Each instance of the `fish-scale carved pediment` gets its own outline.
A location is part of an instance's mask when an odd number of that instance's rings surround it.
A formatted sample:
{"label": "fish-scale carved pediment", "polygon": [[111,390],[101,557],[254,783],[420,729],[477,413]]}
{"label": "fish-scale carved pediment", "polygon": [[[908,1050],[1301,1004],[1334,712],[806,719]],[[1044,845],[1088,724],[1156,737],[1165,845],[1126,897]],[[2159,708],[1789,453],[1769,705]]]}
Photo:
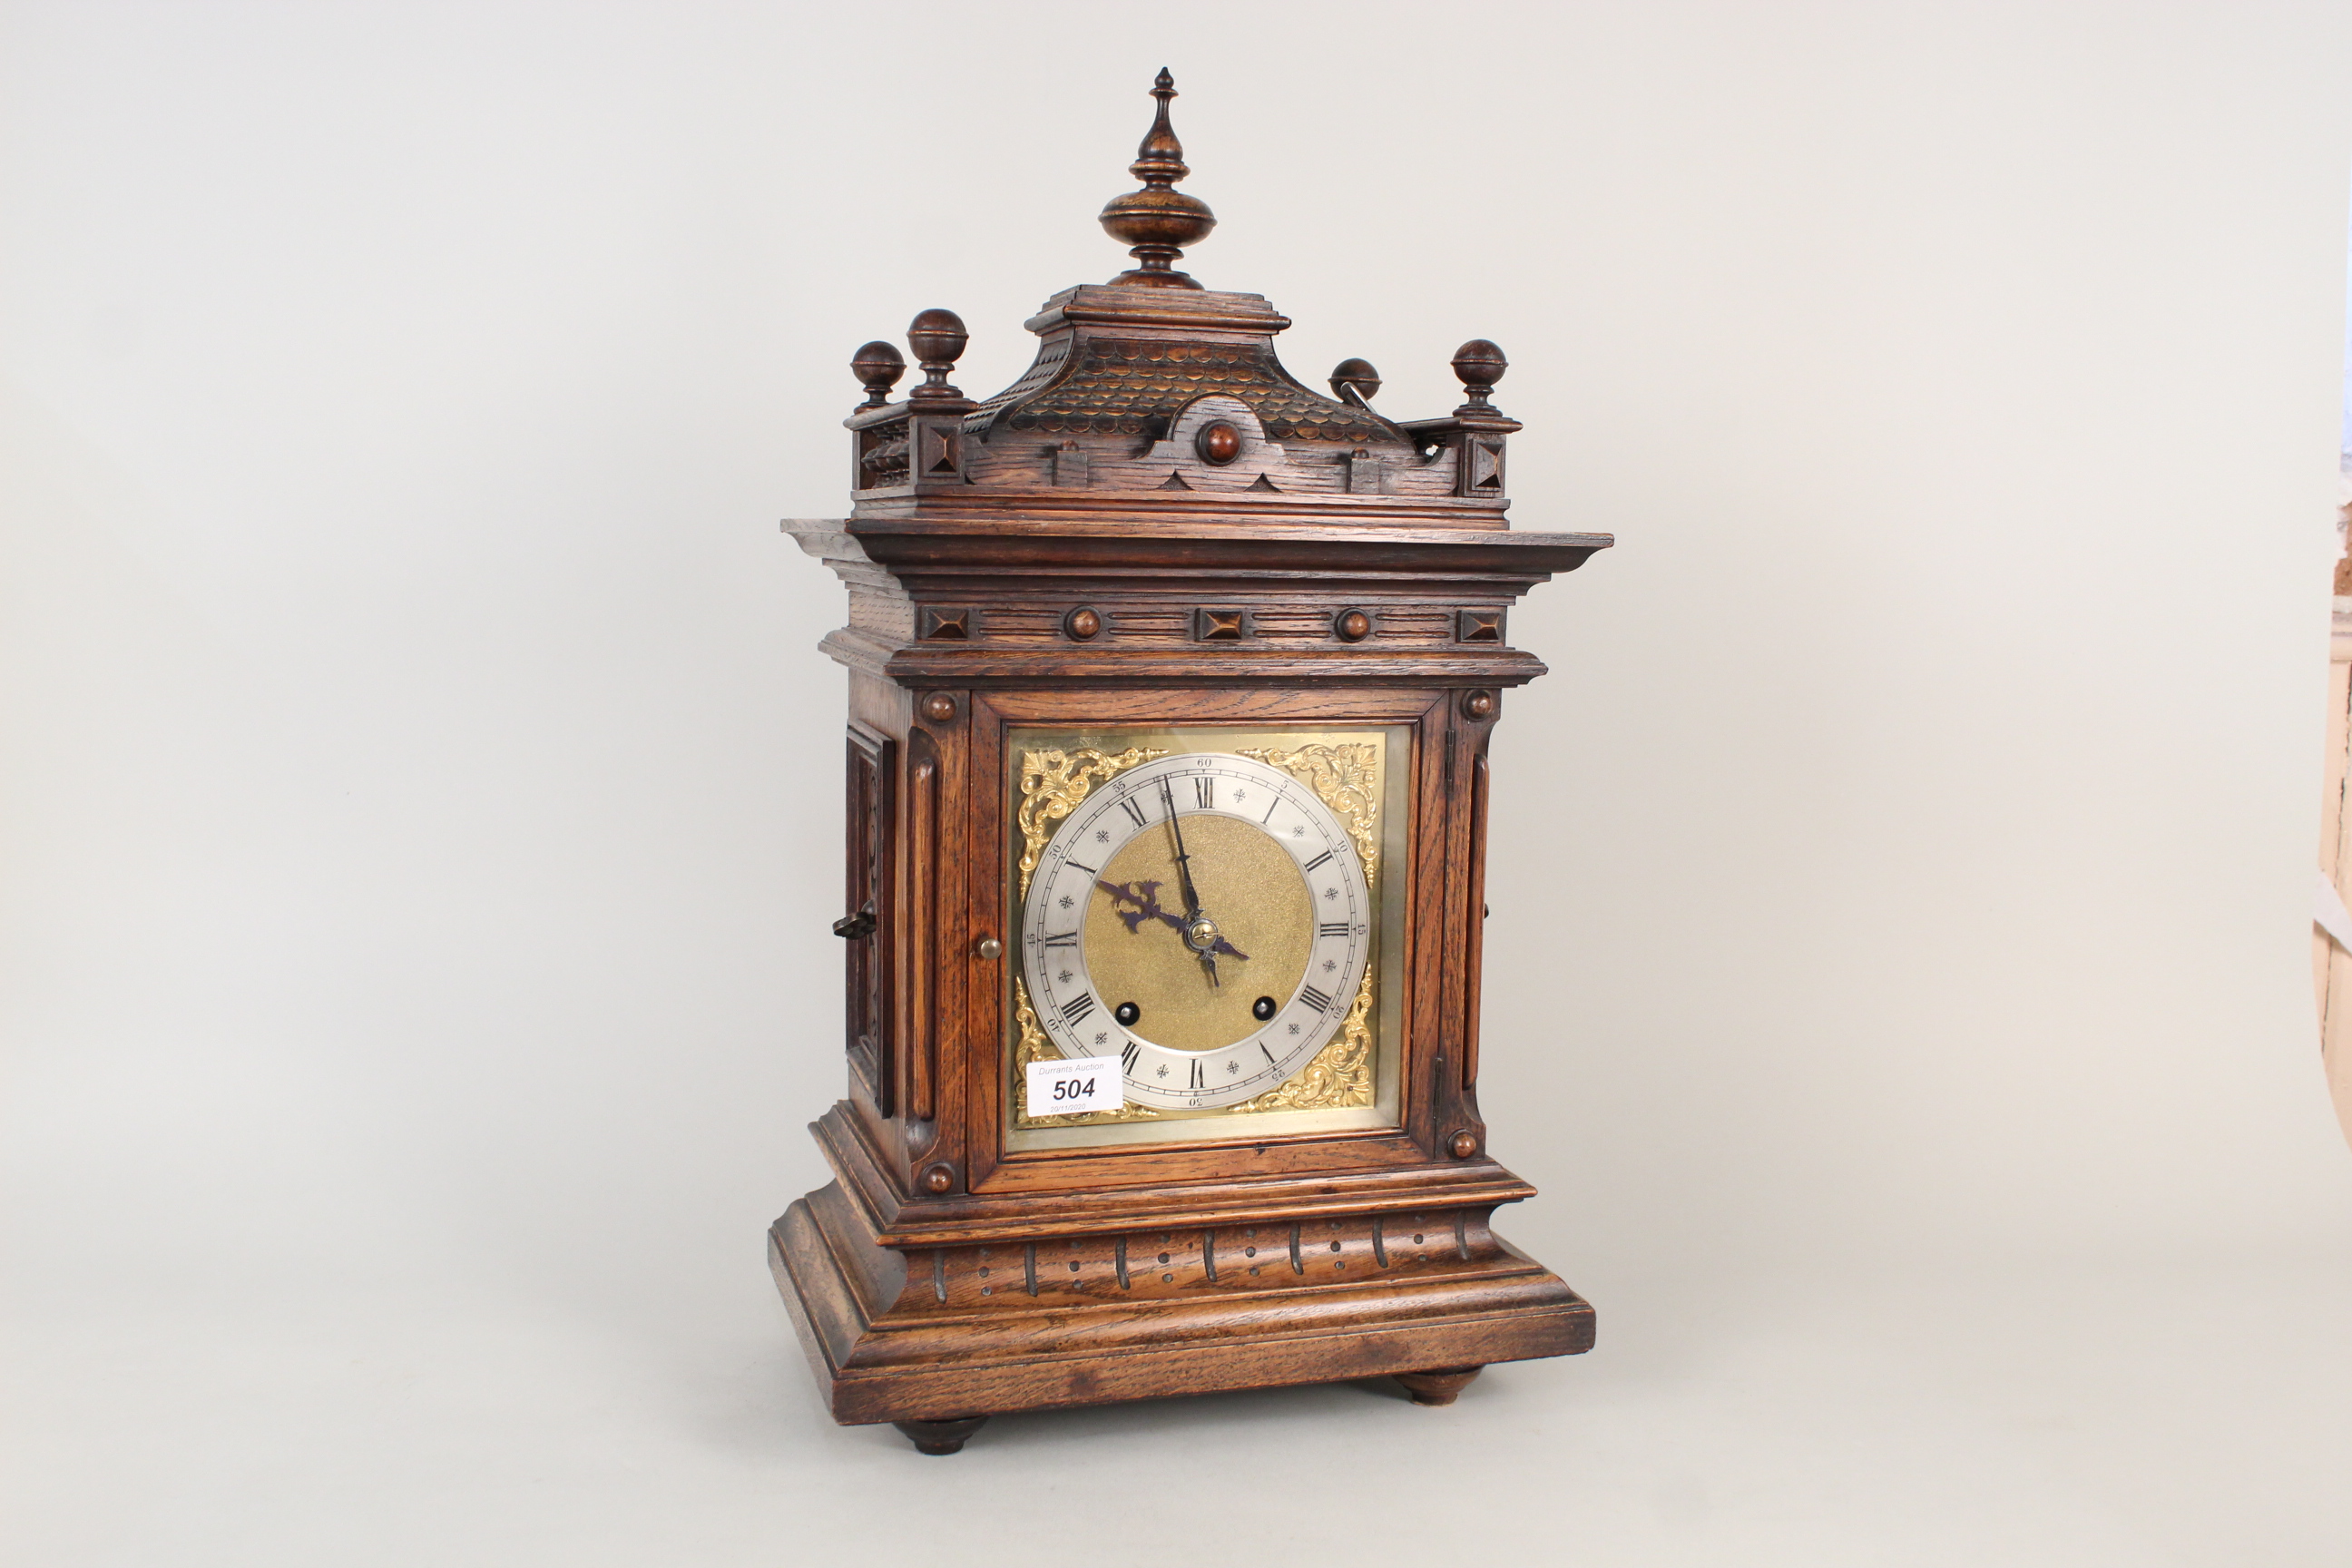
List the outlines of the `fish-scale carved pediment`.
{"label": "fish-scale carved pediment", "polygon": [[[1182,408],[1207,394],[1234,397],[1249,408],[1268,438],[1280,442],[1316,441],[1358,445],[1408,442],[1403,434],[1376,415],[1312,392],[1287,376],[1268,344],[1179,342],[1095,335],[1055,355],[1048,343],[1030,373],[981,409],[972,421],[992,436],[1002,430],[1045,436],[1161,436]],[[1028,392],[1039,372],[1047,371],[1045,384]]]}

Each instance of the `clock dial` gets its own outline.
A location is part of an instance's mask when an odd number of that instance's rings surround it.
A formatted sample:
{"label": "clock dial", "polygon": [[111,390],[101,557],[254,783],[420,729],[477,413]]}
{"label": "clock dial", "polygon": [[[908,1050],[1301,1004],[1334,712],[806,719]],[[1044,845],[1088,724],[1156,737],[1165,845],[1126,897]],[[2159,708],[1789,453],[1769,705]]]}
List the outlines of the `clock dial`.
{"label": "clock dial", "polygon": [[1065,1057],[1119,1056],[1129,1101],[1159,1108],[1210,1110],[1240,1103],[1283,1083],[1310,1062],[1344,1020],[1369,959],[1375,920],[1362,863],[1345,824],[1299,780],[1254,759],[1225,753],[1187,753],[1137,766],[1079,803],[1054,836],[1039,863],[1024,909],[1023,957],[1041,1026]]}

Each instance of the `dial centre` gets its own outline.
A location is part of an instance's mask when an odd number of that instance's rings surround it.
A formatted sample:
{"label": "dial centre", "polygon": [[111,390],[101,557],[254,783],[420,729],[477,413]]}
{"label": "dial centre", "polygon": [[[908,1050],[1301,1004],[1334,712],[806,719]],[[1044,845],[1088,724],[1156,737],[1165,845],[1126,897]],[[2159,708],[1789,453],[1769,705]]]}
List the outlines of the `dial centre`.
{"label": "dial centre", "polygon": [[[1185,811],[1181,821],[1199,910],[1184,910],[1172,835],[1158,819],[1134,830],[1093,876],[1081,936],[1087,974],[1096,993],[1109,1002],[1136,1004],[1139,1021],[1128,1026],[1136,1038],[1174,1050],[1204,1051],[1232,1047],[1266,1026],[1252,1009],[1258,995],[1292,996],[1306,979],[1319,916],[1295,853],[1255,824],[1222,813]],[[1214,961],[1221,982],[1213,986],[1203,973],[1202,958]]]}

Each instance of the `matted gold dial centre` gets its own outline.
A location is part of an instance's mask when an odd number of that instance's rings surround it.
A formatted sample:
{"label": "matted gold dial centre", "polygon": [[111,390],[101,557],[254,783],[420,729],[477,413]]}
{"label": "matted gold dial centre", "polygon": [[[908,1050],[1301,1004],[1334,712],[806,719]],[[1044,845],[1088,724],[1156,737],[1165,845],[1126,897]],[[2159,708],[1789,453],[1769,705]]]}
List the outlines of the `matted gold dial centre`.
{"label": "matted gold dial centre", "polygon": [[[1312,897],[1292,855],[1259,828],[1236,818],[1198,813],[1184,819],[1185,846],[1202,919],[1186,922],[1172,833],[1139,831],[1102,868],[1087,907],[1084,933],[1085,957],[1097,994],[1116,1008],[1132,1005],[1139,1015],[1128,1032],[1149,1042],[1185,1051],[1227,1047],[1260,1030],[1264,1020],[1252,1010],[1262,995],[1287,1002],[1303,980],[1316,932]],[[1214,983],[1200,961],[1204,952],[1216,968]]]}

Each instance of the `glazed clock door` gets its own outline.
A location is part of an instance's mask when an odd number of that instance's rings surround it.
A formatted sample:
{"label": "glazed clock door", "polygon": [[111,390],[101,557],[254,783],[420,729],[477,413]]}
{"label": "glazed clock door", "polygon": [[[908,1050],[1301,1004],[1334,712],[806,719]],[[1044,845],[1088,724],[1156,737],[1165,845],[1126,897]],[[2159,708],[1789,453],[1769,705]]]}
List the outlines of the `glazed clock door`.
{"label": "glazed clock door", "polygon": [[[1008,1088],[1010,1148],[1245,1136],[1383,1124],[1394,1116],[1393,975],[1400,913],[1387,839],[1402,840],[1391,799],[1404,749],[1401,731],[1247,731],[1205,727],[1111,734],[1013,732],[1008,749],[1018,804],[1017,951]],[[1122,1104],[1113,1110],[1070,1114],[1026,1102],[1026,1065],[1053,1058],[1115,1059]]]}

